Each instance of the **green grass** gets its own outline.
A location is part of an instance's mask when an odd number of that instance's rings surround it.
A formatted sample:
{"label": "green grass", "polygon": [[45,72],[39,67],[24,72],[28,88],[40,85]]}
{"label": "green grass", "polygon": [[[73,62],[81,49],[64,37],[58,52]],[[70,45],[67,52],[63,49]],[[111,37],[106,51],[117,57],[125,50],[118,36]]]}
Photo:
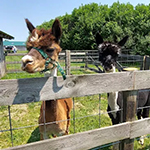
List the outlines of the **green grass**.
{"label": "green grass", "polygon": [[6,62],[21,61],[22,56],[6,56],[5,58]]}
{"label": "green grass", "polygon": [[18,53],[27,53],[29,51],[25,50],[24,51],[22,50],[18,50],[17,54]]}
{"label": "green grass", "polygon": [[[75,107],[74,112],[72,109],[71,115],[71,119],[75,114],[75,121],[72,118],[71,122],[70,130],[70,134],[81,132],[111,125],[111,121],[106,112],[107,108],[107,101],[106,94],[102,94],[101,97],[100,106],[99,103],[99,95],[97,95],[81,97],[74,98]],[[33,142],[41,140],[40,139],[40,138],[38,126],[38,119],[40,112],[40,108],[41,102],[36,102],[34,103],[25,104],[17,105],[12,105],[11,108],[11,114],[12,126],[15,130],[11,131],[13,132],[13,146],[15,146]],[[1,106],[0,109],[0,130],[9,130],[9,123],[8,110],[7,106]],[[2,79],[17,79],[24,78],[43,77],[44,75],[39,73],[33,74],[29,74],[27,73],[24,72],[20,73],[9,73],[5,75]],[[12,146],[11,141],[10,131],[5,131],[7,132],[0,132],[0,148],[5,148],[10,147]],[[82,63],[72,63],[71,62],[72,66],[83,66],[81,67],[83,68],[71,70],[71,74],[75,75],[76,74],[91,74],[95,73],[89,70],[85,70],[83,67],[86,64]],[[135,150],[141,150],[150,149],[150,138],[149,138],[145,140],[145,144],[142,147],[136,140],[134,144]],[[8,61],[20,61],[22,56],[7,56],[6,59]],[[15,64],[11,65],[7,65],[7,69],[19,69],[20,66],[18,64]],[[113,147],[111,146],[101,149],[104,150],[109,150]],[[94,65],[89,65],[89,67],[94,68],[96,69]],[[64,66],[64,62],[60,62],[61,66]],[[127,66],[133,67],[132,64],[131,64]],[[139,65],[138,64],[135,66],[139,68]],[[100,117],[99,114],[99,107],[100,109]],[[21,128],[23,127],[28,127],[26,128]],[[60,76],[60,73],[57,74]],[[27,126],[32,126],[30,127]]]}
{"label": "green grass", "polygon": [[150,150],[150,139],[150,135],[148,135],[149,138],[145,138],[144,143],[144,145],[140,145],[138,142],[139,138],[136,138],[135,142],[134,143],[134,149],[137,150]]}
{"label": "green grass", "polygon": [[[26,126],[30,126],[35,125],[34,127],[24,128],[26,129],[13,130],[13,145],[15,146],[41,140],[39,139],[38,120],[40,109],[41,102],[37,102],[35,103],[23,104],[19,105],[15,105],[11,106],[11,114],[12,128],[15,128],[14,129]],[[75,106],[75,112],[72,109],[71,115],[71,119],[75,113],[75,122],[74,121],[73,119],[71,120],[70,133],[71,134],[79,132],[81,132],[93,129],[99,128],[99,118],[100,120],[100,127],[108,126],[112,124],[107,114],[103,114],[99,116],[99,97],[98,95],[94,95],[92,96],[88,96],[84,97],[74,98]],[[0,119],[0,130],[7,130],[9,129],[9,125],[8,110],[7,106],[2,106],[1,108],[0,106],[0,111],[2,116]],[[11,140],[10,131],[0,133],[1,138],[0,143],[0,148],[1,148],[11,147]],[[101,107],[101,113],[107,112],[106,111],[107,103],[106,98],[106,94],[102,94]],[[95,115],[93,116],[90,115]],[[75,127],[74,126],[75,123]]]}
{"label": "green grass", "polygon": [[[71,119],[70,134],[72,134],[89,130],[96,129],[96,128],[109,126],[111,125],[111,121],[106,112],[107,108],[107,103],[106,94],[101,94],[101,99],[99,104],[99,95],[95,95],[82,97],[74,98],[75,107],[74,108],[71,113]],[[11,114],[12,128],[17,129],[18,130],[13,130],[13,146],[15,146],[33,142],[38,141],[40,140],[40,136],[38,126],[38,119],[40,112],[40,110],[41,102],[36,102],[34,103],[25,104],[17,105],[12,105],[11,108]],[[7,106],[1,106],[0,109],[1,114],[0,123],[0,130],[9,130],[9,125],[8,110]],[[10,131],[0,133],[1,140],[0,141],[0,148],[4,148],[11,147],[11,140]],[[135,143],[135,149],[140,150],[144,150],[144,148],[149,148],[150,146],[150,138],[145,140],[145,142],[144,146],[141,146],[136,140]],[[112,148],[112,146],[110,146],[106,148],[101,149],[104,150],[108,150]],[[73,120],[73,116],[75,116],[75,121]],[[100,109],[100,117],[99,114],[99,107]],[[28,127],[23,129],[22,128],[22,127]]]}
{"label": "green grass", "polygon": [[25,72],[21,72],[23,73],[9,73],[7,74],[3,77],[0,79],[16,79],[29,78],[42,77],[44,77],[44,74],[37,73],[33,74],[29,74]]}
{"label": "green grass", "polygon": [[[36,103],[32,103],[28,104],[16,105],[11,106],[11,114],[12,128],[19,128],[25,126],[35,125],[39,124],[37,122],[39,116],[40,102]],[[32,132],[34,131],[35,127],[33,127],[29,128],[21,129],[17,130],[13,130],[13,145],[15,146],[28,143],[27,142],[30,137]],[[3,107],[0,108],[0,112],[4,112],[2,114],[2,118],[0,118],[0,125],[1,129],[0,130],[4,130],[9,129],[9,122],[7,106]],[[1,138],[0,143],[1,146],[0,147],[1,148],[11,147],[11,141],[10,132],[8,131],[6,132],[0,133]]]}

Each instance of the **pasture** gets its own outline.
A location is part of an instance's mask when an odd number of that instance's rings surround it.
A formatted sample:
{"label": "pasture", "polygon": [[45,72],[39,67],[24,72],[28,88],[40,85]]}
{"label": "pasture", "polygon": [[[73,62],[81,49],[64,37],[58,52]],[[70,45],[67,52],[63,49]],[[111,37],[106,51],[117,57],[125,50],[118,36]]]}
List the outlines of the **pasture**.
{"label": "pasture", "polygon": [[[101,100],[99,102],[99,95],[96,95],[84,97],[79,97],[74,99],[75,107],[74,105],[75,111],[75,112],[71,111],[71,119],[75,115],[76,120],[74,122],[73,118],[71,121],[70,134],[72,134],[102,127],[110,126],[111,125],[111,121],[107,114],[107,105],[106,94],[102,94],[101,96]],[[38,119],[40,110],[41,102],[38,102],[34,103],[25,104],[17,105],[12,105],[10,111],[11,109],[11,116],[13,132],[13,146],[16,146],[29,143],[35,142],[40,140],[40,138],[38,126]],[[0,125],[1,129],[0,130],[9,130],[10,128],[9,124],[8,107],[6,106],[1,106],[0,109],[1,114],[0,121]],[[0,132],[1,139],[0,142],[0,147],[1,149],[10,147],[12,146],[10,130],[5,132]],[[145,139],[145,143],[142,147],[135,139],[134,149],[137,150],[145,150],[145,148],[150,148],[150,137]],[[110,147],[100,148],[103,150],[111,150],[112,146],[108,146]]]}
{"label": "pasture", "polygon": [[[101,101],[101,106],[99,104],[99,95],[95,95],[93,96],[88,96],[86,97],[74,98],[75,107],[74,105],[74,109],[76,110],[71,112],[71,118],[75,115],[76,120],[75,121],[72,118],[71,122],[70,132],[71,134],[79,132],[81,132],[93,129],[99,128],[99,126],[103,127],[105,126],[109,126],[111,123],[107,115],[106,110],[107,102],[105,99],[106,95],[103,95],[103,97]],[[26,126],[28,127],[24,129],[14,130],[13,131],[13,142],[14,146],[20,145],[36,141],[39,141],[38,120],[41,102],[37,102],[37,103],[24,104],[20,105],[15,105],[11,106],[12,127],[17,129]],[[8,110],[9,109],[5,106],[1,106],[2,117],[0,121],[2,123],[1,125],[1,129],[5,130],[9,129]],[[10,132],[9,131],[1,133],[1,148],[11,147],[11,141]],[[99,116],[99,107],[101,107],[101,110],[102,115]],[[98,121],[100,118],[100,122]]]}
{"label": "pasture", "polygon": [[[1,146],[0,148],[4,148],[11,147],[12,145],[12,140],[13,142],[13,146],[15,146],[33,142],[38,141],[39,141],[38,119],[39,115],[41,102],[36,102],[34,103],[16,105],[12,105],[10,108],[11,114],[11,119],[12,129],[13,136],[11,136],[10,131],[9,132],[10,127],[8,111],[8,107],[6,106],[1,106],[0,108],[1,116],[0,120],[1,126],[0,124],[1,129],[0,130],[9,130],[5,132],[0,132],[1,138],[0,144]],[[96,129],[96,128],[110,126],[111,122],[106,111],[107,107],[107,103],[106,94],[98,94],[94,95],[81,97],[75,97],[74,100],[74,108],[71,113],[71,121],[70,134],[72,134],[89,130]],[[22,73],[9,73],[1,79],[17,79],[22,78],[39,77],[43,77],[43,73],[42,75],[38,73],[33,75],[21,72]],[[77,67],[77,66],[84,66],[84,62],[80,63],[82,62],[78,63],[71,63],[71,66],[79,68],[77,69],[71,70],[71,74],[93,74],[95,73],[86,69]],[[145,148],[149,149],[150,147],[150,138],[146,138],[144,146],[139,145],[137,141],[135,142],[134,147],[135,149],[144,150]],[[6,59],[7,61],[12,60],[12,59],[8,57],[13,57],[11,56],[7,56]],[[112,148],[112,146],[108,146],[110,147],[102,148],[100,149],[105,149],[107,150]],[[17,56],[17,58],[13,58],[18,61],[20,60],[20,56]],[[93,65],[89,65],[92,69],[96,67]],[[19,69],[18,65],[15,64],[15,68]],[[12,65],[8,65],[8,68],[11,69]],[[64,62],[62,62],[61,65],[64,66]],[[136,67],[138,66],[139,68],[139,64],[137,64]],[[129,66],[132,66],[131,62]]]}

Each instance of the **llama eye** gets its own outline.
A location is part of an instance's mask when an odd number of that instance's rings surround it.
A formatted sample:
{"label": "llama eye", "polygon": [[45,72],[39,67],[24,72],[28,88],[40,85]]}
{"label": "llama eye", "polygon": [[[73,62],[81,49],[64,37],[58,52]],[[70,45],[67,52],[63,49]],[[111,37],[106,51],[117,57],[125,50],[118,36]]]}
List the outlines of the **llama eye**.
{"label": "llama eye", "polygon": [[54,51],[54,49],[52,48],[46,49],[46,52],[50,52],[49,53]]}

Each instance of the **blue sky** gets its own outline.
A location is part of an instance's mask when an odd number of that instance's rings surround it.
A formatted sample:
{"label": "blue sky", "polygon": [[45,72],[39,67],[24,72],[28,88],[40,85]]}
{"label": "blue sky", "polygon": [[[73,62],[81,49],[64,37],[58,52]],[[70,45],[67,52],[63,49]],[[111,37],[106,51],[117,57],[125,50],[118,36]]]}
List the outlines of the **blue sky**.
{"label": "blue sky", "polygon": [[[41,24],[46,21],[48,21],[57,17],[58,16],[62,16],[66,14],[66,13],[71,14],[74,8],[80,8],[78,7],[82,5],[80,4],[88,4],[94,2],[100,4],[106,4],[110,6],[115,2],[117,2],[117,0],[90,0],[0,0],[0,30],[9,34],[15,37],[14,41],[26,41],[26,40],[28,36],[28,32],[24,19],[27,18],[36,26]],[[135,6],[142,3],[146,5],[150,4],[149,0],[123,0],[119,0],[120,3],[129,3]]]}

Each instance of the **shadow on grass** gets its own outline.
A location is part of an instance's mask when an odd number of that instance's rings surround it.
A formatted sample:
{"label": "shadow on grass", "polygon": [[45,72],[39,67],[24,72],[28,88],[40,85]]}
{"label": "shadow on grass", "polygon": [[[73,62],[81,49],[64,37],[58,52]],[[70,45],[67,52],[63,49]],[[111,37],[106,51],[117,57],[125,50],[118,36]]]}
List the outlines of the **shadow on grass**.
{"label": "shadow on grass", "polygon": [[30,138],[28,139],[27,143],[32,143],[33,142],[40,141],[40,136],[39,127],[37,127],[31,134]]}

